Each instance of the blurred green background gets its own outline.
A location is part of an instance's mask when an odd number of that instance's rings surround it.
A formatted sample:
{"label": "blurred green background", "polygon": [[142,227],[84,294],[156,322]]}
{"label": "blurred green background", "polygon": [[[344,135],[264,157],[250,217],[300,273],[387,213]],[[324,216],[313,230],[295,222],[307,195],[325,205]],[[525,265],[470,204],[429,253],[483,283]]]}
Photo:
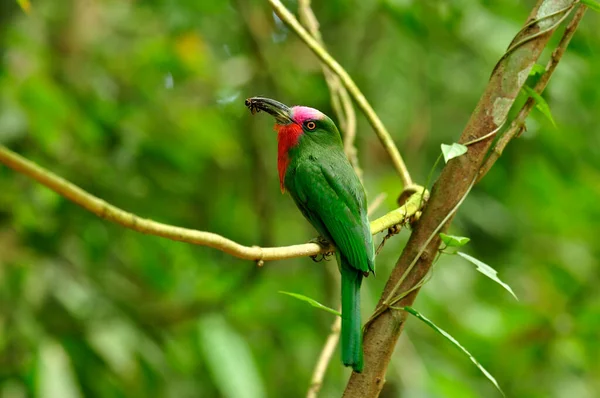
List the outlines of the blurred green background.
{"label": "blurred green background", "polygon": [[[251,116],[242,103],[247,96],[265,95],[286,103],[309,105],[333,114],[318,60],[273,14],[266,1],[100,0],[34,1],[28,16],[11,0],[2,0],[0,7],[0,142],[109,202],[141,216],[171,224],[215,232],[248,245],[275,246],[302,243],[316,235],[289,198],[280,194],[276,169],[276,139],[269,116]],[[213,250],[139,234],[105,222],[5,166],[0,166],[0,397],[262,397],[303,396],[333,316],[278,293],[280,289],[304,294],[336,308],[335,261],[316,263],[307,258],[267,263],[263,268]],[[600,390],[600,311],[599,278],[600,172],[600,15],[589,11],[544,95],[552,110],[558,129],[535,110],[522,137],[511,144],[495,167],[467,199],[450,231],[472,239],[465,251],[495,267],[520,298],[518,302],[458,256],[443,256],[414,306],[459,340],[483,363],[510,397],[596,397]],[[486,84],[491,70],[530,12],[534,1],[487,1],[338,0],[313,2],[326,45],[357,82],[392,133],[416,181],[423,184],[442,144],[456,141]],[[500,394],[459,351],[422,323],[411,318],[394,354],[382,397],[492,397]],[[386,155],[364,117],[359,115],[357,145],[368,195],[389,194],[375,217],[392,210],[402,186]],[[407,231],[389,241],[378,258],[378,276],[363,283],[363,316],[370,314],[407,237]],[[326,376],[322,397],[340,396],[350,372],[341,366],[337,351]]]}

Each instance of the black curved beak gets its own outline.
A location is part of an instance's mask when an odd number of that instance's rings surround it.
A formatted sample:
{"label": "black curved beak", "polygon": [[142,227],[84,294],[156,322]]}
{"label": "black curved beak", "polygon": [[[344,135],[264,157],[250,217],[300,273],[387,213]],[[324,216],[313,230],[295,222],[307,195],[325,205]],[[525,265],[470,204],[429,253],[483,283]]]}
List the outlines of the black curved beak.
{"label": "black curved beak", "polygon": [[262,110],[272,115],[276,120],[278,124],[286,125],[294,122],[291,116],[291,108],[275,100],[262,97],[252,97],[245,100],[245,104],[251,112],[253,114],[254,114]]}

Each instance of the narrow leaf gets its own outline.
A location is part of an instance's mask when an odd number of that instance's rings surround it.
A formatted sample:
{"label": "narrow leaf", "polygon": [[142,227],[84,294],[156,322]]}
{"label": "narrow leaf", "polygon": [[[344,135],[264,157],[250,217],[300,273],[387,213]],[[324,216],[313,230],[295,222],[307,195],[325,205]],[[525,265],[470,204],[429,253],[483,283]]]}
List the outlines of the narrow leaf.
{"label": "narrow leaf", "polygon": [[30,0],[16,0],[18,4],[21,8],[26,14],[29,14],[31,10],[31,5]]}
{"label": "narrow leaf", "polygon": [[600,12],[600,3],[594,0],[581,0],[581,3],[587,6],[593,10],[599,12]]}
{"label": "narrow leaf", "polygon": [[545,66],[535,63],[530,71],[529,76],[534,76],[532,77],[544,75],[543,74],[547,71],[546,70]]}
{"label": "narrow leaf", "polygon": [[470,238],[457,236],[449,235],[442,233],[439,234],[439,235],[442,241],[446,246],[451,247],[460,247],[466,245],[470,240]]}
{"label": "narrow leaf", "polygon": [[510,286],[499,279],[497,275],[497,271],[488,265],[477,259],[471,256],[461,252],[457,252],[457,254],[473,264],[477,266],[477,270],[503,287],[518,301],[518,298]]}
{"label": "narrow leaf", "polygon": [[279,293],[287,295],[295,298],[299,300],[304,301],[315,307],[320,309],[338,316],[341,316],[341,313],[320,303],[315,300],[300,294],[293,293],[284,291],[279,291]]}
{"label": "narrow leaf", "polygon": [[536,108],[543,114],[547,117],[554,127],[556,127],[556,124],[554,120],[549,106],[543,97],[530,87],[525,85],[523,88],[527,94],[535,100],[536,104]]}
{"label": "narrow leaf", "polygon": [[467,147],[461,144],[455,143],[449,145],[441,144],[441,148],[446,164],[450,160],[457,157],[461,156],[467,152]]}
{"label": "narrow leaf", "polygon": [[422,321],[426,324],[444,337],[449,341],[456,347],[465,354],[469,357],[469,358],[481,372],[485,375],[487,379],[491,381],[498,390],[504,395],[504,393],[494,377],[479,363],[475,357],[452,336],[448,333],[436,325],[430,320],[411,307],[406,306],[404,309],[406,311],[417,318]]}

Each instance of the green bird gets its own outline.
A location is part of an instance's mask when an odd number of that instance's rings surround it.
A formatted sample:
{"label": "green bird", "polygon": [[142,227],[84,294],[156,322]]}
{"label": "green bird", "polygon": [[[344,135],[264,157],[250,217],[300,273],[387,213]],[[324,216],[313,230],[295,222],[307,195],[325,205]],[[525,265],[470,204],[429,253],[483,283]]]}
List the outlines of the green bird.
{"label": "green bird", "polygon": [[254,113],[263,110],[274,116],[278,142],[278,168],[281,191],[289,193],[304,216],[321,235],[337,247],[336,256],[341,276],[341,292],[342,314],[341,347],[342,361],[345,366],[351,366],[356,373],[363,370],[363,358],[360,307],[360,289],[363,277],[375,272],[375,255],[367,212],[367,202],[364,188],[345,154],[338,129],[330,118],[316,109],[302,106],[289,107],[275,100],[259,97],[246,99],[246,106]]}

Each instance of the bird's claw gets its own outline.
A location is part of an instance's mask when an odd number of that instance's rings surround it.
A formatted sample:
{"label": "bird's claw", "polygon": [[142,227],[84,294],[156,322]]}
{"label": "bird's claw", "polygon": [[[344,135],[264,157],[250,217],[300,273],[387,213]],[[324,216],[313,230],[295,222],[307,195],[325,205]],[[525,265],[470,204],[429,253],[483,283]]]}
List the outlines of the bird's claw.
{"label": "bird's claw", "polygon": [[322,254],[316,254],[318,255],[310,256],[313,261],[313,262],[317,263],[323,261],[324,257]]}
{"label": "bird's claw", "polygon": [[326,251],[328,252],[320,253],[309,257],[315,262],[320,262],[324,260],[329,262],[331,255],[332,257],[333,253],[332,251]]}
{"label": "bird's claw", "polygon": [[328,239],[322,236],[317,237],[312,239],[308,243],[315,243],[322,248],[327,250],[326,251],[310,257],[315,262],[328,261],[334,253],[331,243]]}
{"label": "bird's claw", "polygon": [[397,234],[401,232],[402,226],[402,224],[398,224],[394,225],[389,228],[388,229],[388,235],[392,236]]}
{"label": "bird's claw", "polygon": [[388,232],[386,236],[385,236],[380,244],[376,250],[375,254],[378,255],[383,248],[387,240],[393,236],[401,232],[401,230],[403,226],[402,224],[397,224],[388,228]]}

